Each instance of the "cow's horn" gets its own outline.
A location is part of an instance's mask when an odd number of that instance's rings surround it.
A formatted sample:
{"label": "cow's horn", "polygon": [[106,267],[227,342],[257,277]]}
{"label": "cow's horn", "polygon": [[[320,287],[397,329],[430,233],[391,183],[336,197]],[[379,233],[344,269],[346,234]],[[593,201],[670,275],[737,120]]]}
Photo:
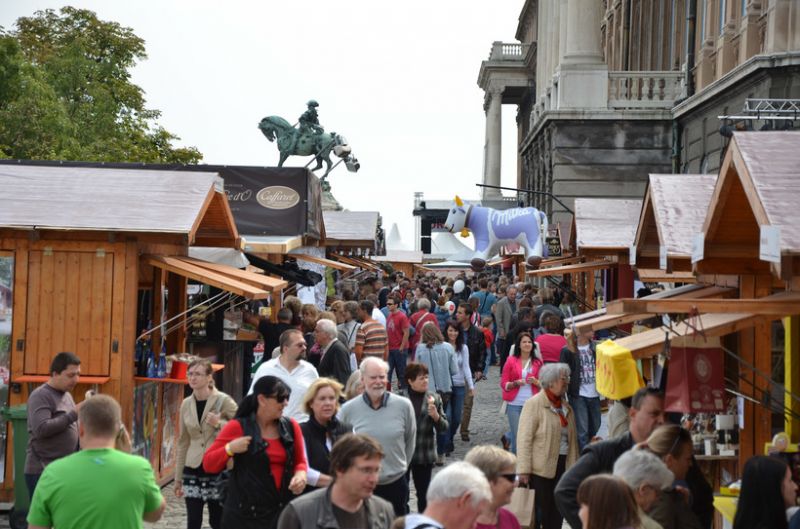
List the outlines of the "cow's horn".
{"label": "cow's horn", "polygon": [[455,202],[457,206],[462,207],[463,207],[464,204],[461,198],[460,197],[456,195],[455,198]]}

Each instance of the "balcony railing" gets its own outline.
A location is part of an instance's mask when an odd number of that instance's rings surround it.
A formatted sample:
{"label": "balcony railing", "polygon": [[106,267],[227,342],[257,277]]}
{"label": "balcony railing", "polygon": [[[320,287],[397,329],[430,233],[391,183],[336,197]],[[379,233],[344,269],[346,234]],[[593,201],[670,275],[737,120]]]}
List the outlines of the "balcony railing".
{"label": "balcony railing", "polygon": [[493,43],[489,58],[490,61],[522,61],[528,52],[529,44],[513,43],[505,43],[497,41]]}
{"label": "balcony railing", "polygon": [[675,101],[684,95],[683,72],[677,71],[618,71],[609,73],[609,108],[618,109],[669,109],[673,107]]}

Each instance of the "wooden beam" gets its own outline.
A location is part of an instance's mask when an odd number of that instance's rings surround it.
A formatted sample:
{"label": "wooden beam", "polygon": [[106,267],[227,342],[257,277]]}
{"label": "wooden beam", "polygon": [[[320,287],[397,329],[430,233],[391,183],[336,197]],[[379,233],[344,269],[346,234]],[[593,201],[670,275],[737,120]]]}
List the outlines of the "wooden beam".
{"label": "wooden beam", "polygon": [[604,260],[600,260],[583,263],[581,263],[550,268],[527,271],[527,275],[538,277],[554,275],[561,275],[593,271],[594,270],[610,268],[618,264],[613,262]]}
{"label": "wooden beam", "polygon": [[356,270],[355,266],[341,262],[309,255],[305,254],[287,254],[287,257],[291,257],[297,259],[327,266],[340,270],[347,271]]}
{"label": "wooden beam", "polygon": [[265,275],[228,266],[188,257],[181,256],[175,258],[184,262],[222,274],[242,282],[250,284],[258,288],[262,288],[271,291],[281,290],[288,286],[288,282],[284,280]]}
{"label": "wooden beam", "polygon": [[559,266],[578,263],[584,261],[585,258],[582,256],[574,256],[572,257],[556,258],[548,259],[544,259],[540,264],[540,268],[550,268],[555,266]]}
{"label": "wooden beam", "polygon": [[196,266],[172,257],[156,255],[143,255],[144,262],[161,270],[172,272],[250,299],[265,299],[269,297],[269,292],[202,267]]}
{"label": "wooden beam", "polygon": [[656,300],[638,299],[623,299],[610,302],[607,306],[608,314],[627,314],[631,313],[654,314],[677,313],[689,313],[696,310],[702,313],[753,313],[762,315],[785,316],[800,314],[800,293],[782,293],[759,299],[685,299],[681,298]]}
{"label": "wooden beam", "polygon": [[664,270],[658,269],[653,269],[637,268],[639,279],[643,282],[658,282],[681,283],[692,283],[696,281],[696,276],[691,272],[673,272],[669,273]]}

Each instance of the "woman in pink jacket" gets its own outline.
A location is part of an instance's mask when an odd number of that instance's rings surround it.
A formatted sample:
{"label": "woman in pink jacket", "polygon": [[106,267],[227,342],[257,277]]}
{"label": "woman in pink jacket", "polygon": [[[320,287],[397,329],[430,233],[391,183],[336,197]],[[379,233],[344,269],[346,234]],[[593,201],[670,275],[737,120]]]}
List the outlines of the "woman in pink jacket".
{"label": "woman in pink jacket", "polygon": [[543,362],[534,356],[534,341],[530,333],[524,332],[518,335],[514,348],[513,355],[508,358],[503,368],[501,380],[502,397],[506,404],[506,411],[510,427],[510,432],[503,436],[503,445],[507,444],[506,437],[510,442],[511,452],[516,453],[516,441],[520,415],[525,402],[539,392],[538,381],[538,374]]}

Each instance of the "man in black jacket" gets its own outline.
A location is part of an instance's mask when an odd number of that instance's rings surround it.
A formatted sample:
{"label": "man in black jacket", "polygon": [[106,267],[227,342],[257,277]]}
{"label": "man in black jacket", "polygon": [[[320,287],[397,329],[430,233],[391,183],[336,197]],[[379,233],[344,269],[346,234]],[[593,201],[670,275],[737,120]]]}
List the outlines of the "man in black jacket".
{"label": "man in black jacket", "polygon": [[337,339],[337,332],[336,325],[331,321],[326,319],[322,319],[317,322],[315,330],[315,338],[316,342],[321,348],[322,356],[318,368],[318,372],[321,377],[327,377],[335,379],[345,386],[351,373],[350,358],[350,354],[346,346]]}
{"label": "man in black jacket", "polygon": [[[475,381],[480,381],[483,377],[483,371],[485,362],[486,346],[485,337],[482,331],[471,323],[473,308],[469,303],[461,302],[458,307],[456,314],[456,320],[460,327],[464,338],[464,342],[467,346],[469,354],[469,364]],[[462,440],[466,442],[470,441],[469,434],[469,427],[474,398],[472,394],[468,392],[465,396],[460,430]]]}
{"label": "man in black jacket", "polygon": [[579,506],[576,498],[578,487],[588,476],[613,472],[613,466],[619,456],[637,444],[646,440],[653,431],[664,422],[663,405],[663,396],[656,388],[646,387],[637,391],[632,400],[630,429],[629,433],[620,437],[588,445],[578,460],[562,477],[556,487],[555,496],[557,508],[573,529],[581,529],[582,524],[578,516]]}

